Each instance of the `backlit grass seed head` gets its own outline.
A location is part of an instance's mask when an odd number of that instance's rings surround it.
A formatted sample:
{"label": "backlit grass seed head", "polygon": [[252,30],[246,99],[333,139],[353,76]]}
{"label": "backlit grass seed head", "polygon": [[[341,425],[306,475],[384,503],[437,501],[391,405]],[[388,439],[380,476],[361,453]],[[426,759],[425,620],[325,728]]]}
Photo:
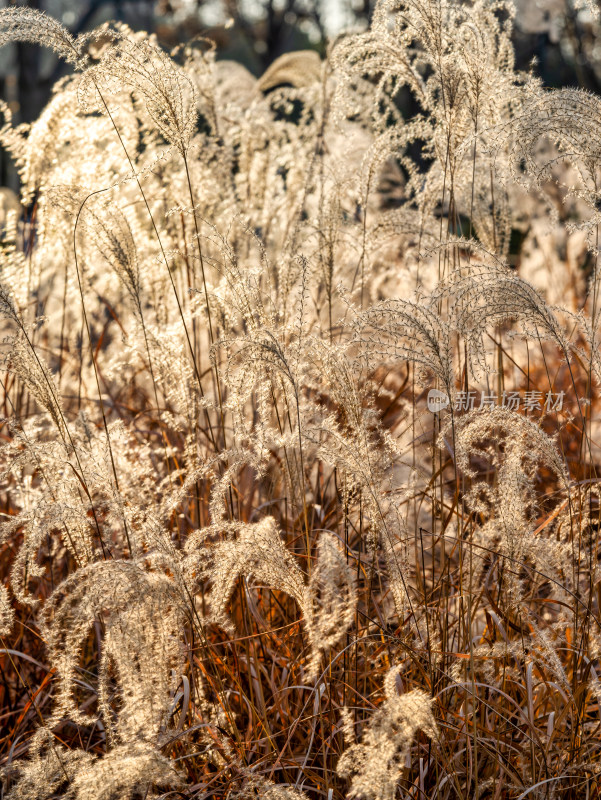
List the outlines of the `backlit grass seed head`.
{"label": "backlit grass seed head", "polygon": [[349,797],[376,800],[392,800],[396,796],[398,783],[405,769],[405,760],[415,735],[421,730],[435,740],[437,736],[437,728],[432,711],[432,698],[424,691],[417,689],[399,695],[395,680],[400,671],[400,667],[393,667],[386,675],[384,687],[387,696],[382,706],[374,712],[360,742],[347,748],[339,760],[337,768],[338,774],[351,780]]}
{"label": "backlit grass seed head", "polygon": [[357,604],[355,575],[352,569],[347,563],[336,537],[330,533],[325,531],[320,534],[318,543],[316,564],[312,571],[303,604],[303,613],[311,644],[312,651],[308,679],[317,678],[322,655],[343,642],[354,620]]}
{"label": "backlit grass seed head", "polygon": [[[477,148],[480,161],[492,129],[506,118],[521,103],[523,77],[514,72],[511,36],[514,12],[513,5],[507,2],[492,3],[479,1],[464,3],[404,0],[379,0],[374,10],[372,23],[368,31],[345,38],[334,47],[333,60],[339,72],[337,102],[341,114],[361,118],[379,134],[393,130],[398,144],[396,153],[409,177],[405,187],[406,197],[413,198],[422,212],[422,225],[449,191],[449,230],[453,224],[452,215],[459,201],[463,212],[471,214],[471,207],[482,191],[477,189],[472,200],[470,187],[488,172],[486,168],[478,169],[474,178],[473,160]],[[416,140],[425,142],[420,148],[433,162],[427,173],[407,154],[407,145]],[[419,112],[407,120],[402,118],[396,101],[401,91],[410,91]],[[375,88],[370,90],[366,78]]]}
{"label": "backlit grass seed head", "polygon": [[[49,413],[66,447],[67,445],[67,429],[56,379],[41,356],[32,348],[32,344],[23,327],[13,339],[11,352],[7,358],[7,367],[12,371],[22,380],[38,403]],[[13,306],[11,313],[13,319],[18,319]]]}
{"label": "backlit grass seed head", "polygon": [[446,298],[450,299],[449,316],[452,327],[464,337],[468,344],[472,371],[478,376],[487,369],[483,336],[490,328],[505,322],[518,322],[524,335],[535,340],[547,339],[554,342],[560,349],[563,356],[567,358],[571,345],[558,319],[539,293],[526,281],[504,266],[479,264],[453,272],[433,294],[441,299]]}
{"label": "backlit grass seed head", "polygon": [[[56,87],[52,97],[37,119],[23,130],[23,126],[8,129],[2,137],[2,143],[9,151],[20,169],[22,203],[27,205],[57,179],[54,177],[59,173],[65,181],[65,165],[59,166],[59,162],[64,161],[65,141],[78,142],[82,136],[82,119],[75,91],[75,80],[69,75]],[[85,162],[78,166],[85,168]]]}
{"label": "backlit grass seed head", "polygon": [[110,201],[83,188],[61,186],[52,188],[47,194],[47,199],[50,205],[64,212],[84,240],[85,245],[93,244],[101,258],[107,262],[127,290],[138,311],[140,307],[140,277],[137,250],[130,225],[124,214]]}
{"label": "backlit grass seed head", "polygon": [[210,545],[201,545],[202,536],[195,539],[200,547],[193,546],[188,557],[188,570],[199,570],[199,576],[210,576],[211,586],[209,598],[210,613],[209,620],[233,634],[234,629],[226,610],[240,578],[283,592],[293,598],[299,606],[308,635],[311,651],[306,680],[313,680],[318,673],[322,655],[340,643],[353,621],[356,607],[355,579],[334,536],[326,532],[322,533],[318,542],[317,560],[308,585],[295,559],[286,548],[273,518],[267,517],[259,523],[233,526],[237,529],[235,537]]}
{"label": "backlit grass seed head", "polygon": [[384,360],[389,363],[398,363],[406,360],[414,362],[418,368],[421,380],[426,380],[428,373],[433,373],[441,382],[443,387],[451,394],[453,390],[453,367],[451,345],[451,332],[445,320],[440,317],[435,308],[420,302],[399,299],[381,301],[366,311],[357,313],[353,323],[355,340],[362,345],[362,350],[368,363],[378,360]]}
{"label": "backlit grass seed head", "polygon": [[222,541],[214,545],[210,553],[212,565],[210,569],[211,585],[210,600],[211,620],[233,633],[233,627],[227,612],[227,606],[238,582],[241,577],[261,583],[284,592],[296,600],[300,607],[304,601],[305,588],[302,572],[294,559],[285,546],[273,518],[267,517],[260,522],[241,526],[235,539]]}
{"label": "backlit grass seed head", "polygon": [[[568,491],[568,474],[562,457],[555,443],[543,430],[537,422],[507,408],[496,407],[471,411],[455,419],[455,456],[457,465],[464,475],[473,478],[472,484],[464,499],[470,511],[481,516],[482,522],[476,530],[475,537],[482,546],[508,556],[512,565],[507,577],[509,597],[512,603],[518,603],[522,596],[522,581],[519,576],[519,565],[527,560],[533,561],[537,569],[548,574],[555,574],[562,566],[553,559],[562,552],[551,543],[548,548],[533,535],[538,508],[535,482],[541,466],[551,470],[559,480],[561,491]],[[483,459],[494,468],[495,480],[493,484],[477,479],[474,461]],[[485,563],[486,553],[476,548],[470,557],[481,569]],[[441,447],[451,434],[449,422],[438,440]],[[482,576],[475,572],[476,580]]]}
{"label": "backlit grass seed head", "polygon": [[307,800],[307,795],[295,787],[282,785],[277,784],[261,776],[249,772],[248,776],[242,788],[233,790],[228,796],[233,800]]}
{"label": "backlit grass seed head", "polygon": [[20,761],[3,770],[3,777],[10,777],[15,783],[6,795],[7,800],[39,800],[58,790],[79,775],[85,775],[94,758],[92,754],[80,749],[69,749],[59,742],[50,728],[42,727],[32,736],[29,759]]}
{"label": "backlit grass seed head", "polygon": [[164,790],[175,790],[183,785],[183,780],[172,760],[155,749],[142,744],[128,744],[114,748],[102,758],[98,758],[84,768],[79,770],[72,783],[75,800],[112,800],[118,796],[121,800],[133,800],[143,794],[149,797],[158,795],[148,795],[148,787],[153,785]]}
{"label": "backlit grass seed head", "polygon": [[[98,614],[102,613],[105,623],[105,636],[99,668],[99,703],[104,724],[110,736],[124,744],[147,743],[156,744],[169,710],[169,695],[173,682],[172,669],[181,674],[178,632],[182,623],[181,600],[177,586],[163,573],[149,571],[142,562],[111,560],[92,564],[73,573],[57,590],[44,607],[45,633],[52,662],[57,672],[57,690],[54,697],[54,721],[66,716],[82,724],[95,724],[96,718],[80,710],[73,695],[80,650],[87,634]],[[115,675],[119,691],[121,707],[114,726],[110,697],[111,674]]]}
{"label": "backlit grass seed head", "polygon": [[[584,198],[592,209],[596,209],[599,201],[598,186],[601,167],[601,136],[599,130],[601,119],[601,102],[598,96],[584,90],[567,88],[538,92],[528,101],[511,127],[511,137],[515,167],[523,166],[530,177],[539,185],[546,180],[557,181],[557,174],[554,170],[558,163],[565,159],[578,169],[582,183],[581,190]],[[557,150],[548,154],[540,149],[545,140],[551,142]]]}
{"label": "backlit grass seed head", "polygon": [[22,7],[10,7],[0,10],[0,46],[13,41],[25,41],[43,45],[52,49],[67,62],[77,64],[81,58],[81,40],[75,39],[70,35],[67,29],[56,20],[48,15],[34,9]]}
{"label": "backlit grass seed head", "polygon": [[14,623],[15,613],[10,600],[10,596],[8,590],[4,584],[0,584],[0,637],[8,636],[11,632]]}
{"label": "backlit grass seed head", "polygon": [[[186,154],[193,134],[197,116],[197,103],[194,85],[185,73],[160,49],[144,39],[134,38],[130,31],[125,30],[103,54],[99,63],[89,68],[83,75],[78,88],[78,96],[84,109],[89,110],[97,109],[105,113],[110,107],[112,90],[118,87],[127,87],[142,98],[149,115],[165,140],[176,147],[182,155]],[[106,100],[103,92],[107,92]]]}
{"label": "backlit grass seed head", "polygon": [[[498,406],[491,408],[473,410],[455,420],[456,430],[456,457],[458,465],[466,475],[475,478],[477,474],[469,457],[480,452],[495,466],[499,465],[503,456],[495,448],[494,443],[504,443],[503,452],[515,452],[523,460],[523,470],[525,475],[532,478],[536,471],[538,465],[542,464],[551,469],[559,477],[564,488],[568,487],[568,475],[565,463],[554,441],[543,429],[538,422],[528,418],[508,408]],[[444,436],[440,437],[439,444],[444,447]],[[449,423],[445,430],[449,433]]]}

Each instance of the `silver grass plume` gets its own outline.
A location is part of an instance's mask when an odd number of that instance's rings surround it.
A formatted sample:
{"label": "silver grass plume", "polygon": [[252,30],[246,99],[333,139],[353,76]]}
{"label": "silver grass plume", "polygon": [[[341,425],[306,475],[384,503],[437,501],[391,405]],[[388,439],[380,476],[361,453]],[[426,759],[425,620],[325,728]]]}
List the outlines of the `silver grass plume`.
{"label": "silver grass plume", "polygon": [[33,351],[31,343],[24,334],[19,334],[14,338],[12,350],[8,358],[8,367],[21,379],[37,402],[47,411],[55,424],[63,440],[67,445],[67,430],[58,388],[55,378],[47,365],[38,352]]}
{"label": "silver grass plume", "polygon": [[[239,524],[237,536],[217,543],[211,548],[208,555],[211,560],[208,572],[212,583],[209,597],[210,619],[232,634],[234,629],[227,613],[227,606],[240,578],[253,579],[270,587],[284,592],[296,600],[299,606],[303,606],[305,589],[303,574],[295,560],[285,547],[273,518],[267,517],[256,524]],[[195,542],[190,540],[186,547],[190,555],[188,559],[191,569],[195,565]],[[208,554],[201,554],[205,560]]]}
{"label": "silver grass plume", "polygon": [[65,27],[52,17],[34,9],[22,7],[10,7],[0,10],[0,46],[13,41],[24,41],[42,45],[50,48],[66,61],[78,65],[82,57],[81,46],[86,37],[74,39]]}
{"label": "silver grass plume", "polygon": [[464,337],[469,346],[470,366],[476,376],[487,370],[483,337],[488,327],[511,321],[520,323],[524,335],[532,339],[553,341],[560,349],[564,357],[568,357],[571,346],[558,319],[536,289],[510,269],[501,264],[476,264],[453,271],[447,280],[443,281],[433,295],[433,300],[449,299],[449,323]]}
{"label": "silver grass plume", "polygon": [[311,680],[317,676],[322,656],[339,643],[353,622],[356,606],[355,579],[333,534],[323,532],[317,546],[317,560],[308,585],[298,564],[283,542],[274,519],[267,516],[257,524],[232,524],[235,535],[208,547],[205,540],[210,531],[200,532],[198,536],[190,538],[187,544],[186,571],[192,578],[196,573],[196,579],[188,581],[191,587],[202,577],[209,577],[211,581],[209,596],[210,615],[208,619],[233,634],[234,628],[227,612],[227,607],[239,579],[258,583],[287,594],[295,600],[301,611],[308,635],[311,649],[306,679]]}
{"label": "silver grass plume", "polygon": [[[79,710],[72,694],[80,648],[94,620],[101,614],[106,626],[99,668],[99,701],[104,725],[114,743],[153,745],[159,743],[161,728],[166,723],[169,711],[169,694],[173,684],[172,670],[181,675],[179,635],[183,620],[181,593],[176,584],[161,571],[150,571],[143,562],[111,560],[91,564],[76,571],[61,584],[44,606],[44,631],[52,662],[57,672],[57,687],[54,699],[55,706],[50,726],[66,717],[81,724],[95,724],[96,718]],[[109,697],[111,669],[116,676],[122,705],[115,727]]]}
{"label": "silver grass plume", "polygon": [[449,395],[453,394],[454,380],[451,341],[451,331],[447,323],[441,318],[433,304],[401,299],[389,299],[376,304],[365,311],[357,312],[353,322],[354,340],[361,344],[364,357],[370,365],[380,358],[388,362],[411,361],[417,365],[421,379],[432,372],[440,381]]}
{"label": "silver grass plume", "polygon": [[280,784],[276,784],[260,775],[255,774],[246,769],[248,775],[241,789],[234,789],[228,796],[228,800],[307,800],[307,795],[303,792],[296,788]]}
{"label": "silver grass plume", "polygon": [[10,596],[8,590],[3,583],[0,586],[0,638],[9,635],[12,629],[14,623],[15,613],[10,601]]}
{"label": "silver grass plume", "polygon": [[[469,457],[480,450],[488,456],[494,465],[499,465],[499,458],[491,444],[492,439],[502,440],[519,454],[523,462],[523,472],[532,477],[538,464],[542,463],[553,471],[560,479],[563,486],[567,489],[569,478],[566,466],[552,438],[548,436],[538,423],[512,410],[499,406],[491,408],[471,411],[455,420],[457,433],[456,454],[457,464],[466,475],[475,478],[478,474],[470,464]],[[439,442],[444,445],[444,434]]]}
{"label": "silver grass plume", "polygon": [[6,317],[17,327],[17,331],[10,341],[12,348],[10,352],[6,357],[6,362],[10,370],[14,371],[28,388],[32,395],[49,414],[54,422],[65,445],[68,433],[62,408],[58,388],[53,375],[45,362],[32,345],[28,329],[16,307],[10,289],[4,285],[0,285],[0,315]]}
{"label": "silver grass plume", "polygon": [[[599,182],[599,172],[601,168],[601,100],[598,95],[581,89],[563,88],[559,89],[531,91],[523,107],[512,122],[499,127],[492,146],[493,152],[508,148],[514,179],[527,186],[531,184],[548,191],[549,184],[557,185],[563,195],[561,202],[565,203],[570,197],[581,201],[588,207],[589,217],[575,221],[569,220],[565,223],[568,231],[586,230],[589,250],[599,253],[598,232],[600,221],[601,188]],[[551,215],[557,219],[559,214],[556,204],[549,204]],[[576,172],[565,179],[565,165],[569,165]]]}
{"label": "silver grass plume", "polygon": [[[44,800],[54,794],[62,787],[68,786],[78,775],[85,774],[94,759],[92,754],[81,749],[70,749],[61,744],[56,735],[47,727],[41,727],[33,735],[29,750],[29,759],[20,761],[2,770],[3,776],[14,780],[15,784],[6,794],[7,800]],[[67,800],[77,800],[69,789],[62,796]]]}
{"label": "silver grass plume", "polygon": [[[16,598],[23,604],[35,607],[40,601],[28,591],[30,581],[43,575],[45,570],[38,561],[39,552],[44,543],[52,540],[57,532],[79,566],[90,562],[94,556],[92,522],[87,494],[81,491],[80,475],[70,461],[66,461],[64,445],[60,437],[48,439],[48,425],[46,419],[38,417],[21,425],[14,422],[8,425],[12,435],[12,441],[5,446],[6,465],[0,474],[2,480],[16,487],[15,501],[21,511],[0,524],[0,543],[10,541],[20,531],[22,535],[21,545],[17,550],[11,567],[11,586]],[[34,484],[31,473],[34,469],[40,479]]]}
{"label": "silver grass plume", "polygon": [[182,777],[176,770],[173,760],[144,743],[128,743],[111,749],[103,758],[98,758],[78,771],[73,780],[70,789],[75,800],[112,800],[117,797],[121,800],[132,800],[143,795],[149,798],[157,796],[153,793],[149,794],[151,784],[166,790],[174,790],[183,785]]}
{"label": "silver grass plume", "polygon": [[77,220],[77,226],[85,236],[86,242],[92,242],[99,255],[108,263],[123,285],[132,299],[139,316],[141,315],[140,294],[140,277],[137,250],[131,228],[127,219],[115,204],[92,192],[81,187],[73,186],[57,186],[49,190],[46,196],[50,205],[61,210],[73,220]]}
{"label": "silver grass plume", "polygon": [[62,25],[52,18],[35,10],[24,8],[10,8],[0,10],[0,46],[11,41],[30,41],[50,47],[63,59],[84,71],[77,90],[80,103],[85,110],[109,111],[103,91],[109,92],[122,84],[139,93],[144,100],[148,114],[165,139],[183,154],[187,152],[197,116],[195,87],[192,82],[163,51],[149,42],[135,39],[126,25],[113,32],[106,27],[92,34],[112,38],[114,43],[105,48],[98,63],[90,66],[83,52],[84,46],[91,35],[82,35],[75,40]]}
{"label": "silver grass plume", "polygon": [[125,27],[117,36],[116,41],[105,50],[99,63],[87,69],[83,75],[78,88],[78,96],[83,107],[87,110],[97,109],[106,113],[107,108],[104,91],[109,93],[116,88],[127,87],[142,98],[150,117],[166,141],[177,148],[182,155],[186,154],[193,134],[197,116],[197,106],[196,91],[192,82],[181,68],[176,65],[168,55],[148,41],[137,38]]}
{"label": "silver grass plume", "polygon": [[[448,0],[377,0],[369,31],[345,37],[334,47],[333,59],[338,71],[338,104],[343,114],[361,118],[367,126],[370,122],[376,134],[386,134],[392,127],[398,131],[398,154],[408,175],[406,196],[414,199],[426,219],[448,191],[449,227],[453,224],[458,201],[463,203],[462,213],[470,213],[471,200],[469,188],[474,182],[472,161],[477,149],[483,154],[489,131],[502,122],[521,102],[522,84],[526,79],[515,72],[511,33],[515,11],[511,2],[479,0],[459,4]],[[403,119],[395,101],[400,91],[406,87],[412,95],[420,111],[408,121]],[[407,154],[406,145],[417,138],[424,141],[420,151],[433,160],[427,174]],[[483,185],[476,195],[487,192]]]}
{"label": "silver grass plume", "polygon": [[311,646],[311,658],[308,669],[307,680],[317,678],[321,661],[321,657],[343,641],[354,620],[357,602],[354,572],[347,562],[334,534],[324,531],[320,536],[317,547],[317,559],[305,594],[302,608]]}
{"label": "silver grass plume", "polygon": [[313,388],[315,392],[320,392],[326,377],[331,399],[334,403],[336,411],[324,417],[323,410],[319,413],[317,428],[305,430],[305,437],[319,446],[317,453],[320,458],[342,470],[345,477],[344,501],[347,505],[351,498],[361,495],[363,512],[365,516],[368,549],[374,554],[379,545],[385,555],[392,596],[399,616],[403,617],[407,606],[411,604],[407,591],[408,570],[405,526],[394,502],[386,499],[382,486],[390,485],[398,453],[393,437],[379,423],[373,411],[364,406],[364,395],[359,388],[356,377],[360,365],[358,360],[351,360],[342,346],[330,345],[312,337],[307,339],[308,360],[313,364],[319,377]]}
{"label": "silver grass plume", "polygon": [[171,760],[155,749],[139,743],[117,746],[101,758],[81,749],[69,749],[60,744],[59,737],[48,728],[40,728],[34,735],[30,751],[30,759],[4,771],[17,782],[6,796],[8,800],[44,800],[62,789],[60,796],[65,800],[112,800],[117,797],[121,800],[133,800],[143,795],[149,798],[157,796],[149,793],[149,789],[152,784],[165,789],[174,789],[183,783]]}
{"label": "silver grass plume", "polygon": [[[510,409],[498,406],[493,408],[475,410],[455,418],[455,455],[457,466],[465,476],[472,479],[472,484],[464,499],[470,511],[483,516],[485,522],[476,529],[475,536],[479,543],[512,559],[508,578],[511,603],[519,603],[522,595],[522,583],[519,577],[519,565],[528,558],[545,573],[548,569],[556,570],[559,565],[548,563],[554,552],[552,543],[548,552],[534,534],[537,506],[534,482],[541,465],[553,471],[558,478],[563,489],[567,492],[569,478],[565,464],[555,443],[536,422]],[[494,485],[477,479],[478,475],[471,462],[474,457],[486,460],[496,472]],[[439,437],[439,445],[443,446],[451,431],[449,421]],[[475,549],[472,556],[477,564],[482,562],[481,550]]]}
{"label": "silver grass plume", "polygon": [[[564,88],[537,92],[524,106],[516,120],[512,121],[511,126],[501,130],[511,139],[513,160],[516,171],[520,165],[540,185],[546,180],[556,180],[555,166],[562,160],[567,160],[578,170],[582,181],[582,196],[593,210],[598,206],[599,192],[597,188],[598,172],[601,162],[601,101],[598,96],[581,89]],[[557,150],[547,156],[539,150],[542,139],[553,143]]]}
{"label": "silver grass plume", "polygon": [[348,796],[352,798],[364,798],[368,800],[393,800],[397,793],[398,781],[402,776],[410,746],[417,732],[421,730],[433,739],[437,739],[437,728],[432,711],[432,698],[419,688],[403,694],[398,693],[396,679],[402,667],[397,666],[388,671],[384,681],[385,701],[373,714],[360,742],[349,746],[338,762],[337,771],[340,776],[350,779],[351,784]]}

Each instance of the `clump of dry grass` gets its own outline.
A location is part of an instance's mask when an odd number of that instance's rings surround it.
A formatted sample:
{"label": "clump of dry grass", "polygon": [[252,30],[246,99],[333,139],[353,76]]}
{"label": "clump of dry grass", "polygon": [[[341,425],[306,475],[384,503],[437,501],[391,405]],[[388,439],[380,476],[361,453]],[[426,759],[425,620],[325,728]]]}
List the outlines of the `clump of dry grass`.
{"label": "clump of dry grass", "polygon": [[[336,40],[323,63],[310,53],[277,62],[260,81],[216,59],[211,43],[197,43],[171,59],[151,37],[110,25],[77,40],[46,15],[22,8],[0,10],[0,43],[21,39],[50,46],[75,69],[58,84],[47,108],[32,125],[14,127],[6,108],[0,142],[13,155],[22,179],[21,210],[7,210],[0,246],[0,312],[5,325],[2,371],[0,667],[2,781],[9,800],[178,797],[301,800],[309,798],[599,798],[601,610],[599,563],[598,282],[598,158],[595,127],[598,99],[572,90],[547,91],[529,74],[515,73],[511,43],[513,8],[506,0],[379,0],[370,30]],[[546,241],[548,275],[579,274],[558,307],[556,286],[541,287],[542,220],[556,201]],[[518,269],[507,266],[512,231],[528,230]],[[404,120],[396,100],[400,90],[412,93],[420,113]],[[578,264],[554,251],[553,241],[573,243]]]}

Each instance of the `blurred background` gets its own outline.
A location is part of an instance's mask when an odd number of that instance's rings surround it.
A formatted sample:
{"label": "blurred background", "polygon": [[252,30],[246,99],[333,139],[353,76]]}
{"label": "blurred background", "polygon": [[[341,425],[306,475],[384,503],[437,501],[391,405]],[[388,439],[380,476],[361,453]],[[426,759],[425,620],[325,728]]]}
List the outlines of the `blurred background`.
{"label": "blurred background", "polygon": [[[323,56],[328,39],[349,28],[359,29],[368,27],[376,0],[28,0],[24,2],[0,0],[0,6],[17,5],[40,9],[59,20],[76,35],[112,19],[123,21],[136,30],[154,32],[163,46],[169,49],[196,36],[204,36],[216,41],[218,58],[238,61],[258,77],[278,57],[293,50],[314,49]],[[599,0],[565,0],[517,0],[514,40],[518,69],[533,68],[549,87],[574,86],[601,93],[601,25],[594,11]],[[0,96],[9,106],[16,122],[29,122],[36,118],[48,100],[53,84],[68,71],[51,51],[25,42],[0,48]],[[0,186],[18,187],[16,173],[6,153],[0,154]]]}

